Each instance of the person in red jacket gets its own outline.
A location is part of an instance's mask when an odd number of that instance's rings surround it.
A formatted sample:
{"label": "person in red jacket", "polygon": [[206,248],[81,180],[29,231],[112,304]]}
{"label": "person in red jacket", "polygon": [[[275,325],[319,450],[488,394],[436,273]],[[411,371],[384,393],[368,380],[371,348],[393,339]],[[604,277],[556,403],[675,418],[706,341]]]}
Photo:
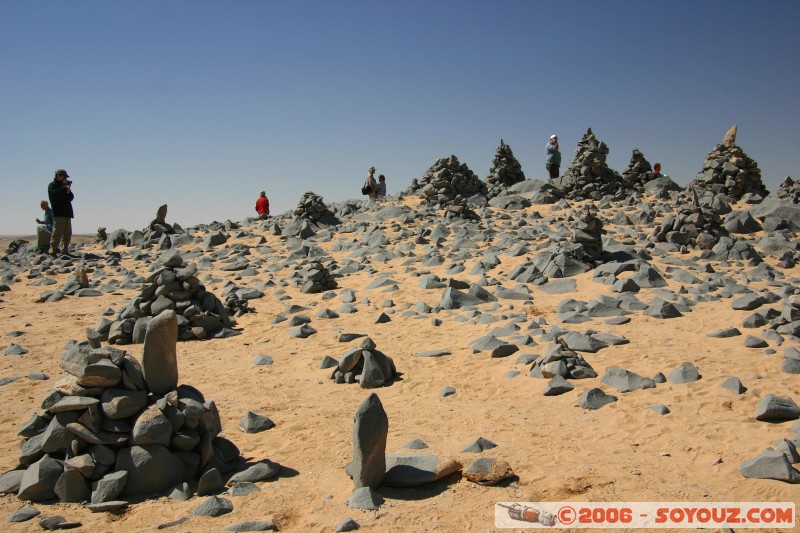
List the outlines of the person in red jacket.
{"label": "person in red jacket", "polygon": [[257,217],[260,219],[265,219],[269,217],[270,211],[269,205],[269,201],[266,195],[265,191],[261,191],[259,197],[256,202],[255,208],[259,216]]}

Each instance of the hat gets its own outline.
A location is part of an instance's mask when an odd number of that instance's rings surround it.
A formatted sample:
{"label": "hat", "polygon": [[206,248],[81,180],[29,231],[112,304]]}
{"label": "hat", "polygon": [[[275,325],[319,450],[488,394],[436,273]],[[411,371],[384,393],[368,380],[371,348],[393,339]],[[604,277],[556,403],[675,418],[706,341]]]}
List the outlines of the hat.
{"label": "hat", "polygon": [[62,169],[59,169],[55,171],[55,176],[60,176],[60,175],[68,178],[69,176],[66,170]]}
{"label": "hat", "polygon": [[374,172],[376,170],[374,166],[370,166],[368,170],[370,172]]}
{"label": "hat", "polygon": [[554,139],[557,138],[557,135],[554,134],[550,136],[550,139]]}
{"label": "hat", "polygon": [[266,192],[265,194],[265,191],[261,191],[260,194],[261,196],[265,196]]}

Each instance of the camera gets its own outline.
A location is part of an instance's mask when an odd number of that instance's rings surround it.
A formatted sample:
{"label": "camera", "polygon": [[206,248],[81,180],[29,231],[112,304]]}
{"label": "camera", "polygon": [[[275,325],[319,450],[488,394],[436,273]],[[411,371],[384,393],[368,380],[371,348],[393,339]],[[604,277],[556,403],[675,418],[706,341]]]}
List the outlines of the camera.
{"label": "camera", "polygon": [[70,186],[72,185],[72,181],[70,180],[65,179],[63,182],[65,186]]}

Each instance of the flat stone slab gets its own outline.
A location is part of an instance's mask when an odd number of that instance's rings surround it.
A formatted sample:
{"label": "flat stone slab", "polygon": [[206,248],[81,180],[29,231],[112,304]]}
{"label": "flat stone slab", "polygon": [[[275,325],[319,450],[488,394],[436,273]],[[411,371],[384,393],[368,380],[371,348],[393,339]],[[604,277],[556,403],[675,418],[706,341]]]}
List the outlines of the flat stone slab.
{"label": "flat stone slab", "polygon": [[759,455],[740,464],[740,471],[744,477],[749,478],[778,480],[790,483],[800,483],[800,472],[793,468],[784,454],[770,447]]}
{"label": "flat stone slab", "polygon": [[621,392],[630,392],[634,390],[641,389],[655,388],[656,384],[652,379],[646,378],[624,369],[616,367],[610,367],[602,377],[601,382]]}
{"label": "flat stone slab", "polygon": [[505,461],[501,459],[483,457],[477,459],[470,464],[463,472],[464,477],[469,481],[482,485],[489,486],[494,485],[515,475],[510,465]]}
{"label": "flat stone slab", "polygon": [[800,418],[800,409],[791,397],[781,397],[771,394],[767,394],[759,403],[757,407],[756,420],[770,422],[781,422]]}
{"label": "flat stone slab", "polygon": [[381,485],[400,487],[412,487],[430,483],[458,471],[462,468],[461,463],[449,458],[443,459],[433,454],[386,454],[386,472],[381,481]]}
{"label": "flat stone slab", "polygon": [[422,358],[435,357],[447,356],[452,354],[452,352],[447,350],[433,350],[429,351],[421,352],[415,354],[414,357]]}
{"label": "flat stone slab", "polygon": [[41,514],[39,510],[32,506],[28,506],[17,510],[13,512],[6,517],[5,521],[9,523],[15,523],[28,521]]}

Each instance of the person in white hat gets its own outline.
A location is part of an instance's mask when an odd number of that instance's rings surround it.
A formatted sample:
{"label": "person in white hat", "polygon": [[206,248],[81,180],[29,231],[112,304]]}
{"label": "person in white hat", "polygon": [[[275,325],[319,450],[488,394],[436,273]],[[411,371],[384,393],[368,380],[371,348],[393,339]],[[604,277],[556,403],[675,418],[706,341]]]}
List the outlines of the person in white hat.
{"label": "person in white hat", "polygon": [[546,168],[549,174],[550,179],[555,179],[559,177],[559,171],[561,160],[561,155],[559,149],[557,135],[553,134],[546,146]]}
{"label": "person in white hat", "polygon": [[371,200],[375,200],[377,196],[378,185],[376,181],[374,176],[376,169],[374,166],[370,166],[368,170],[368,176],[364,185],[364,189],[368,189],[367,195]]}

